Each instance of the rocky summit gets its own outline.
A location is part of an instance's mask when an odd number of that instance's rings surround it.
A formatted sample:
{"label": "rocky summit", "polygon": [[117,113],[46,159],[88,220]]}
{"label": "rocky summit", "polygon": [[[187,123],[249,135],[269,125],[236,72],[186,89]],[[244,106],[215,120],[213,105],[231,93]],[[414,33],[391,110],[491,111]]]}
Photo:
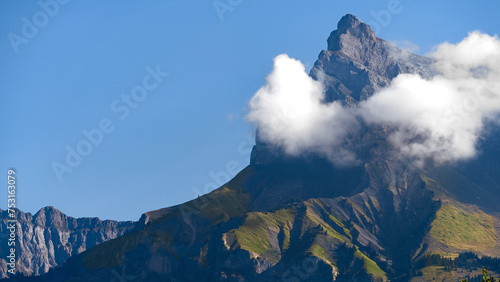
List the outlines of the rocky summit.
{"label": "rocky summit", "polygon": [[346,15],[339,21],[337,29],[333,31],[328,39],[328,49],[321,52],[311,72],[311,77],[322,80],[327,86],[326,96],[327,101],[341,100],[345,105],[352,105],[371,96],[377,90],[388,85],[393,78],[402,73],[416,73],[425,78],[431,78],[435,73],[432,68],[433,59],[416,55],[396,47],[392,44],[377,37],[370,27],[353,15]]}
{"label": "rocky summit", "polygon": [[[313,154],[291,156],[257,137],[249,165],[233,179],[221,187],[192,201],[176,206],[145,213],[133,231],[98,245],[68,259],[64,265],[42,276],[25,278],[29,281],[110,281],[119,275],[123,280],[138,281],[421,281],[438,280],[453,281],[463,277],[478,275],[484,265],[494,274],[500,272],[499,256],[500,204],[500,134],[493,129],[480,146],[483,154],[470,162],[451,165],[416,167],[390,153],[386,126],[365,126],[355,138],[358,145],[354,149],[359,157],[359,165],[340,169],[323,157]],[[328,49],[321,51],[310,75],[326,84],[326,103],[339,100],[346,106],[354,106],[391,82],[398,74],[415,73],[427,79],[436,75],[433,66],[434,60],[407,52],[377,37],[370,27],[352,15],[345,15],[328,39]]]}

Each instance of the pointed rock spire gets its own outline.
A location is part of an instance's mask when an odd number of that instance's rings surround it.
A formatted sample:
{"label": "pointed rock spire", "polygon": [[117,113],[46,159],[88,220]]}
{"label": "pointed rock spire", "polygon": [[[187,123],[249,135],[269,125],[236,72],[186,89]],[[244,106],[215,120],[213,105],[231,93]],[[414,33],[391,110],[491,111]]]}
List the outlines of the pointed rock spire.
{"label": "pointed rock spire", "polygon": [[328,39],[328,50],[332,51],[336,51],[350,49],[355,46],[359,46],[360,44],[364,45],[371,42],[376,41],[377,38],[374,32],[370,27],[370,26],[362,22],[360,19],[353,15],[349,14],[343,16],[338,23],[337,30],[333,31]]}

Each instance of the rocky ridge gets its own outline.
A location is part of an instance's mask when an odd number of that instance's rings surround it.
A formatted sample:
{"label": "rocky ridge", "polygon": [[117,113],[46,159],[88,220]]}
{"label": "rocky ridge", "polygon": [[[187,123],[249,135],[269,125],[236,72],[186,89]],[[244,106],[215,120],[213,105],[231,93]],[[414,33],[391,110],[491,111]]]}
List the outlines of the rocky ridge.
{"label": "rocky ridge", "polygon": [[[53,207],[49,206],[41,209],[34,215],[16,209],[16,240],[16,251],[18,255],[17,270],[26,276],[39,275],[47,272],[52,268],[62,266],[67,259],[99,244],[125,234],[135,227],[135,222],[130,221],[122,222],[107,220],[102,221],[98,218],[76,218],[70,217]],[[8,211],[0,209],[0,234],[8,234],[7,225]],[[7,278],[7,263],[3,255],[0,259],[0,278]],[[2,254],[8,254],[7,238],[2,238],[0,250]]]}

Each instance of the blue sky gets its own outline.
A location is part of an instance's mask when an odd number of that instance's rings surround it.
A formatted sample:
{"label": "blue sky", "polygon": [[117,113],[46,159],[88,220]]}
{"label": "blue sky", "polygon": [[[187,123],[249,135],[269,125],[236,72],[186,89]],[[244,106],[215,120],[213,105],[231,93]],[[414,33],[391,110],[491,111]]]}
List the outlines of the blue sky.
{"label": "blue sky", "polygon": [[[47,11],[35,1],[11,1],[0,2],[0,94],[2,138],[0,142],[0,174],[10,168],[16,169],[18,178],[17,203],[21,210],[33,213],[50,204],[72,217],[97,216],[103,219],[137,220],[143,212],[182,203],[208,191],[248,164],[254,134],[253,127],[244,121],[248,101],[263,83],[272,66],[272,59],[283,52],[303,62],[309,70],[320,51],[326,48],[326,39],[344,14],[352,13],[365,22],[376,25],[378,36],[390,41],[409,42],[420,47],[419,53],[424,54],[443,41],[458,42],[470,31],[477,30],[493,35],[500,32],[499,2],[443,1],[406,0],[376,1],[257,1],[240,0],[196,1],[69,1],[46,6]],[[76,151],[80,143],[80,152],[87,154],[78,161],[73,159],[73,168],[66,163],[67,146]],[[92,143],[82,132],[101,128],[109,130]],[[66,165],[72,172],[54,173],[53,162]],[[7,208],[7,188],[0,193],[0,208]],[[132,91],[138,100],[127,103],[121,95],[130,97]],[[150,74],[158,71],[169,75],[156,77]],[[141,93],[145,82],[147,94]],[[126,118],[124,106],[130,111]],[[37,30],[29,29],[31,23]],[[55,3],[47,0],[40,3]]]}

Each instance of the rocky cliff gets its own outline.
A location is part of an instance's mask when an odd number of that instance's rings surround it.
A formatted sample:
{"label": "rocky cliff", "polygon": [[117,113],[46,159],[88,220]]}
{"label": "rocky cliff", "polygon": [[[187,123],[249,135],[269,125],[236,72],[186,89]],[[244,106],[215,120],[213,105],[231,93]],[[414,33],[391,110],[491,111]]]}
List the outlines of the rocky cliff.
{"label": "rocky cliff", "polygon": [[[125,234],[135,227],[135,222],[120,222],[109,220],[102,221],[98,218],[71,218],[53,207],[46,207],[41,209],[34,215],[16,209],[16,237],[17,269],[23,274],[27,276],[44,274],[51,269],[62,265],[69,257],[80,253],[101,243]],[[8,234],[7,227],[8,212],[0,209],[0,234]],[[4,256],[0,260],[0,276],[3,278],[7,277],[7,263]],[[8,247],[6,241],[6,237],[2,237],[2,243],[0,249],[2,254],[8,254]]]}

